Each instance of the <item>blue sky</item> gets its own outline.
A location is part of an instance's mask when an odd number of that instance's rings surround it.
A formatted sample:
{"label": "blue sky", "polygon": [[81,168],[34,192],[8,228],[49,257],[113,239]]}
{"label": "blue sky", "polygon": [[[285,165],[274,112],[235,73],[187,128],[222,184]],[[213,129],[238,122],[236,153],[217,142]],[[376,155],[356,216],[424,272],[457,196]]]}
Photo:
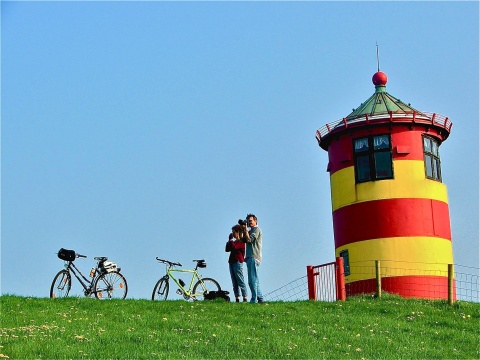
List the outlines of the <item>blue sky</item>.
{"label": "blue sky", "polygon": [[334,252],[327,154],[316,145],[315,129],[347,115],[375,91],[371,79],[377,68],[375,43],[380,45],[380,67],[388,76],[387,92],[418,109],[447,115],[454,123],[451,135],[441,147],[443,181],[448,186],[455,264],[479,268],[479,255],[479,126],[479,5],[475,2],[2,2],[1,27],[2,189],[1,292],[27,296],[47,297],[52,278],[63,264],[55,255],[60,247],[73,249],[90,257],[77,263],[87,274],[95,256],[107,256],[120,264],[129,283],[129,298],[149,298],[156,280],[165,272],[154,256],[192,265],[191,259],[206,258],[208,266],[202,274],[216,278],[227,291],[231,286],[224,247],[231,225],[251,211],[257,215],[264,234],[264,259],[261,269],[261,288],[266,294],[307,273],[306,266],[334,261]]}

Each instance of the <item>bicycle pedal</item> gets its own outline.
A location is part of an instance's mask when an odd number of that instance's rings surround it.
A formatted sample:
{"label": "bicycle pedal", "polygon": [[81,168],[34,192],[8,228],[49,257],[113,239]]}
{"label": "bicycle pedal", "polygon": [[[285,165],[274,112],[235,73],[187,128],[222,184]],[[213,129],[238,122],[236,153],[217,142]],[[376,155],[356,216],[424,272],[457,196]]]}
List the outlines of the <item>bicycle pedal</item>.
{"label": "bicycle pedal", "polygon": [[179,295],[183,295],[183,294],[182,290],[178,289],[177,288],[176,293]]}

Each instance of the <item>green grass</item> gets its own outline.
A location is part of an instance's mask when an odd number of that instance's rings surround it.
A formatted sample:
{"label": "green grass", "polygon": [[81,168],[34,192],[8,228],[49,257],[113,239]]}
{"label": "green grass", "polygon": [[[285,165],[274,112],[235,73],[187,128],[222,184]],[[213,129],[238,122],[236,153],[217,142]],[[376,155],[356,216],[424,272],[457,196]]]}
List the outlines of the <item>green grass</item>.
{"label": "green grass", "polygon": [[452,306],[443,301],[409,300],[387,295],[381,299],[375,299],[370,296],[353,297],[345,302],[326,303],[305,301],[295,302],[274,302],[265,304],[229,303],[220,300],[208,302],[125,300],[102,301],[86,298],[49,299],[41,298],[28,298],[5,295],[1,297],[0,358],[21,359],[184,359],[308,359],[479,359],[480,303],[458,302]]}

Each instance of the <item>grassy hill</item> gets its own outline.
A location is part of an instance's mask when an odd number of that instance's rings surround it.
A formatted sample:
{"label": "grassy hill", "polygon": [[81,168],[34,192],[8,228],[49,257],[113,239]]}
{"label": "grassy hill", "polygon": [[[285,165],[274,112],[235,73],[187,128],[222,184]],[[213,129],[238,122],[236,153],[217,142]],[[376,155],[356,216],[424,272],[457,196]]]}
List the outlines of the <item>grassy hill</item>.
{"label": "grassy hill", "polygon": [[131,300],[101,301],[87,298],[47,299],[43,298],[28,298],[5,295],[1,297],[0,358],[21,359],[202,359],[289,359],[479,359],[480,304],[461,302],[449,306],[443,301],[408,300],[388,295],[379,300],[368,296],[353,297],[345,302],[326,303],[305,301],[295,302],[275,302],[263,304],[231,303],[219,300],[202,302]]}

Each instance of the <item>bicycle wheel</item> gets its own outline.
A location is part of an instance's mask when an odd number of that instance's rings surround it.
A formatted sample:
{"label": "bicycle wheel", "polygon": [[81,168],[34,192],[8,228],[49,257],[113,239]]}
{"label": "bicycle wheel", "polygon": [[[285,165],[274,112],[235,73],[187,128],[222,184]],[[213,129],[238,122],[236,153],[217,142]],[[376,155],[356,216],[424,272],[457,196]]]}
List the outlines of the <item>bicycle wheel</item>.
{"label": "bicycle wheel", "polygon": [[128,290],[127,282],[125,278],[121,273],[114,271],[115,272],[105,273],[99,276],[96,280],[94,287],[95,291],[95,295],[97,299],[123,299],[126,297]]}
{"label": "bicycle wheel", "polygon": [[209,292],[212,291],[220,291],[221,289],[219,283],[215,280],[211,278],[203,278],[196,283],[193,289],[192,298],[195,300],[203,300],[204,298],[204,294]]}
{"label": "bicycle wheel", "polygon": [[66,270],[61,270],[55,276],[51,286],[50,293],[50,298],[56,298],[67,297],[71,288],[71,277],[70,273]]}
{"label": "bicycle wheel", "polygon": [[169,284],[168,279],[164,278],[161,278],[157,283],[154,288],[152,295],[152,300],[157,300],[161,301],[163,300],[167,300],[168,295],[169,291]]}

